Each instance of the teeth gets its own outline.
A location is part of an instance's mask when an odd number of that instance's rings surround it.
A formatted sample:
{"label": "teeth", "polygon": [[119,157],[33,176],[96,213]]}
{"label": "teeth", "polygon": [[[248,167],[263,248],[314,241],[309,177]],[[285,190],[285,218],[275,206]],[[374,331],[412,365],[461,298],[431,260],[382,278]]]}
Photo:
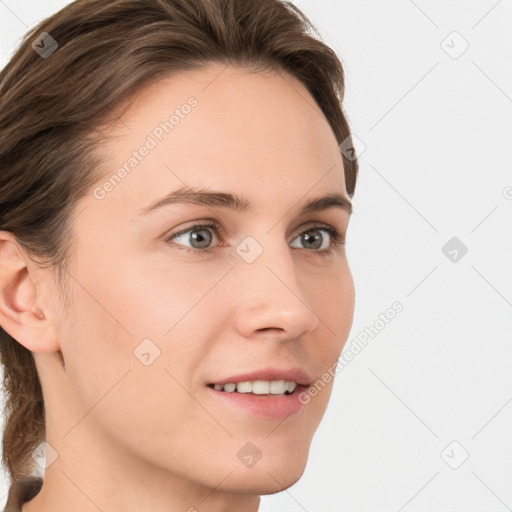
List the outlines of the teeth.
{"label": "teeth", "polygon": [[285,392],[286,388],[285,384],[286,384],[284,380],[279,380],[281,381],[271,381],[270,384],[270,393],[275,394],[281,394]]}
{"label": "teeth", "polygon": [[246,381],[238,383],[215,384],[213,389],[219,391],[245,393],[262,394],[268,394],[279,395],[287,393],[292,393],[295,389],[297,385],[296,382],[292,381],[278,380],[280,381]]}
{"label": "teeth", "polygon": [[235,391],[236,387],[236,384],[234,383],[228,383],[223,386],[224,387],[224,391],[231,392]]}
{"label": "teeth", "polygon": [[286,390],[290,392],[290,393],[293,392],[297,384],[293,381],[286,381],[285,388],[286,386]]}
{"label": "teeth", "polygon": [[253,392],[253,383],[249,381],[245,382],[241,382],[237,384],[236,390],[240,393],[249,393]]}
{"label": "teeth", "polygon": [[254,381],[252,386],[252,390],[254,394],[269,394],[270,392],[270,382],[268,381]]}

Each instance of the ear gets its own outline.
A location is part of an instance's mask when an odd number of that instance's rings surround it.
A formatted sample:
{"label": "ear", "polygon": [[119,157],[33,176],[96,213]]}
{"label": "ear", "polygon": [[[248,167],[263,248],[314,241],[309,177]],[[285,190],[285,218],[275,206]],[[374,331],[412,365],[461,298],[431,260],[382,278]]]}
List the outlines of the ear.
{"label": "ear", "polygon": [[[54,323],[47,315],[51,313],[38,297],[37,279],[40,275],[38,268],[25,250],[16,239],[12,233],[0,230],[0,325],[5,331],[22,345],[33,353],[59,351],[58,339]],[[40,286],[44,286],[45,282],[41,280]]]}

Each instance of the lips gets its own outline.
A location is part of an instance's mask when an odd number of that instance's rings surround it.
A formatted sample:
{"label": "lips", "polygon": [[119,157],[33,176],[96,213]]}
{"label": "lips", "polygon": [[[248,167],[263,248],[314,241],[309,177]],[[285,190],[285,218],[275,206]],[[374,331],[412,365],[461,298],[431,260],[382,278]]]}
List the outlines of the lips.
{"label": "lips", "polygon": [[282,420],[290,416],[299,417],[306,407],[300,397],[314,379],[304,370],[298,367],[288,368],[267,367],[260,369],[216,378],[206,384],[207,393],[219,408],[231,416],[235,414],[237,418],[242,414],[248,414],[247,418],[258,418],[266,420]]}
{"label": "lips", "polygon": [[[252,381],[258,387],[249,392],[246,386],[252,382],[250,381],[241,381],[240,383],[212,384],[206,386],[207,393],[215,403],[215,410],[221,415],[223,411],[231,417],[241,418],[245,413],[247,419],[257,417],[266,420],[282,420],[290,416],[299,414],[307,407],[300,399],[301,394],[308,389],[303,385],[296,385],[294,381],[281,381]],[[292,385],[292,390],[288,389],[282,394],[284,382],[288,385]],[[274,389],[262,389],[264,384],[269,385],[275,384]],[[246,378],[249,373],[229,378]],[[243,390],[233,389],[243,385]],[[221,387],[230,389],[217,389]]]}

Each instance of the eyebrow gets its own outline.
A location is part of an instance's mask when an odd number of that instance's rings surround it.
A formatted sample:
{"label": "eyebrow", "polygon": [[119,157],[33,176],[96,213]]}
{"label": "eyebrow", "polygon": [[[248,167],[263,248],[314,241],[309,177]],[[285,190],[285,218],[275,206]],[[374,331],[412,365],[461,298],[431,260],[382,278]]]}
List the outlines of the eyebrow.
{"label": "eyebrow", "polygon": [[[192,204],[204,206],[227,208],[242,213],[248,212],[254,205],[244,196],[240,196],[235,194],[222,192],[213,192],[206,189],[196,189],[188,187],[183,187],[166,195],[150,205],[138,211],[138,216],[146,215],[164,206],[178,204]],[[299,215],[302,215],[331,208],[339,208],[350,215],[353,213],[352,203],[348,198],[340,194],[334,193],[308,200],[301,208]]]}

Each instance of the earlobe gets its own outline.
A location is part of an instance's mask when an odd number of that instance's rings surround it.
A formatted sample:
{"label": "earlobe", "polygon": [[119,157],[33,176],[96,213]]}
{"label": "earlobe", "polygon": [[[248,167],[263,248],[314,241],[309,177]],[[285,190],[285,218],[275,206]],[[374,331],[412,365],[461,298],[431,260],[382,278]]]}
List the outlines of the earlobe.
{"label": "earlobe", "polygon": [[0,324],[3,329],[21,344],[33,352],[48,352],[58,350],[55,333],[51,321],[47,319],[42,307],[38,302],[37,289],[34,279],[36,272],[35,266],[27,262],[31,260],[11,233],[4,231],[0,231]]}

